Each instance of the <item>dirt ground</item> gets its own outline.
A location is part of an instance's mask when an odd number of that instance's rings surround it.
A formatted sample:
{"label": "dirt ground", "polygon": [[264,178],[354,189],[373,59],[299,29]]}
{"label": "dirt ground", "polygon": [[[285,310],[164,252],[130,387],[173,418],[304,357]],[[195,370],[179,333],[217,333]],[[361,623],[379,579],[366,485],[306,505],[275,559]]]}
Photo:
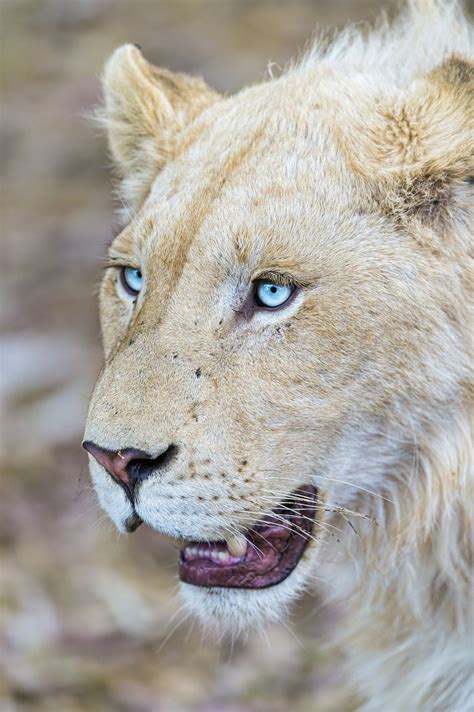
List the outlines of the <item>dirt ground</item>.
{"label": "dirt ground", "polygon": [[1,547],[2,659],[4,673],[0,688],[0,708],[5,711],[119,712],[345,712],[354,702],[346,696],[338,653],[326,650],[325,638],[337,620],[337,612],[322,605],[316,596],[303,600],[287,627],[279,626],[231,646],[206,637],[177,609],[175,553],[145,526],[129,537],[120,537],[98,509],[87,475],[86,458],[80,446],[88,396],[101,361],[95,298],[101,263],[115,221],[105,143],[87,118],[99,98],[98,72],[112,48],[128,40],[140,44],[148,58],[171,69],[199,73],[220,90],[230,92],[264,76],[269,59],[279,67],[303,48],[317,23],[339,25],[345,21],[371,19],[382,4],[369,0],[88,0],[2,0],[2,197],[3,203],[1,388],[4,407],[2,426],[0,543]]}

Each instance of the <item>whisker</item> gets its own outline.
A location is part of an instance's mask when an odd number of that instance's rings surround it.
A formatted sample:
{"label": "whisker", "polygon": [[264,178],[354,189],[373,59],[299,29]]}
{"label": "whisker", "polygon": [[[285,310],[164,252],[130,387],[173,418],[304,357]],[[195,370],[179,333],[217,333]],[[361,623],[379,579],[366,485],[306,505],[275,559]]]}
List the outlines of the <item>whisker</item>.
{"label": "whisker", "polygon": [[[301,537],[301,538],[314,540],[316,542],[321,541],[311,534],[306,532],[295,524],[288,526],[289,523],[288,520],[277,514],[272,513],[279,520],[279,525],[284,529]],[[261,512],[250,512],[249,513],[247,509],[247,513],[255,514],[256,515],[261,516]],[[326,532],[331,536],[335,537],[335,535],[331,532]]]}
{"label": "whisker", "polygon": [[[318,474],[313,476],[316,478],[322,479],[341,484],[344,484],[382,499],[394,505],[396,504],[394,501],[383,495],[379,493],[373,491],[360,485],[343,480],[332,477],[325,476]],[[293,478],[282,476],[279,470],[273,469],[260,469],[256,471],[259,473],[264,473],[266,472],[280,475],[279,476],[279,481],[283,481],[282,480],[291,482],[295,485],[298,485]]]}
{"label": "whisker", "polygon": [[304,651],[305,647],[301,640],[297,635],[290,625],[291,624],[287,623],[283,618],[279,622],[290,634],[298,644]]}
{"label": "whisker", "polygon": [[323,503],[320,501],[320,507],[318,504],[318,499],[313,500],[312,498],[304,495],[300,496],[294,493],[295,492],[288,493],[284,490],[271,490],[261,489],[260,491],[279,497],[280,499],[275,498],[275,507],[282,499],[312,504],[316,502],[315,508],[319,511],[324,511],[350,515],[369,520],[376,524],[377,524],[377,520],[370,515],[362,512],[357,512],[342,505]]}
{"label": "whisker", "polygon": [[[168,641],[171,637],[176,631],[191,615],[189,612],[186,612],[183,618],[178,621],[169,632],[156,651],[158,655],[162,650]],[[169,625],[174,619],[178,613],[183,613],[184,609],[184,606],[182,606],[175,612],[167,625]]]}
{"label": "whisker", "polygon": [[[300,513],[294,513],[291,507],[286,506],[280,503],[277,507],[289,512],[289,517],[293,516],[297,516],[300,518],[316,524],[322,524],[310,516],[309,517]],[[334,529],[342,534],[345,533],[341,529],[333,525],[328,522],[324,522],[325,525]],[[271,511],[272,516],[275,516],[275,512]],[[257,503],[252,500],[252,504],[259,504]],[[264,497],[262,501],[265,501]]]}
{"label": "whisker", "polygon": [[[243,535],[246,540],[248,545],[250,545],[257,554],[260,560],[263,560],[264,554],[254,542],[250,541],[244,533]],[[236,534],[242,536],[242,533],[234,526],[230,525],[226,525],[225,530],[229,532],[232,536]]]}
{"label": "whisker", "polygon": [[197,619],[193,618],[192,623],[185,638],[184,645],[186,647],[189,641],[189,640],[193,633],[195,627],[196,621],[196,620]]}

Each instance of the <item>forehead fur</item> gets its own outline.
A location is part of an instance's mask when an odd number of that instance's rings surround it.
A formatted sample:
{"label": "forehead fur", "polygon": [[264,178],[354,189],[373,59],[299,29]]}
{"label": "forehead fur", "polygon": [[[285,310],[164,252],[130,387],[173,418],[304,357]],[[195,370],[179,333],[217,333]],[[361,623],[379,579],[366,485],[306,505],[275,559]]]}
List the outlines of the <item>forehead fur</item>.
{"label": "forehead fur", "polygon": [[[286,198],[313,169],[312,192],[316,189],[319,199],[337,191],[338,209],[345,196],[367,212],[368,200],[403,223],[413,215],[441,221],[450,211],[453,189],[462,209],[464,197],[446,178],[464,181],[474,172],[470,135],[474,129],[472,106],[473,78],[472,33],[457,3],[420,0],[409,3],[406,11],[392,25],[383,20],[373,31],[349,28],[330,41],[317,37],[310,51],[282,76],[243,90],[233,97],[221,98],[201,80],[161,70],[147,63],[131,44],[118,49],[110,59],[104,73],[105,106],[101,117],[107,128],[111,150],[122,179],[121,192],[124,222],[129,222],[141,208],[149,216],[151,205],[159,206],[161,220],[165,213],[164,202],[176,205],[198,186],[192,214],[194,233],[229,182],[240,183],[243,192]],[[190,235],[189,224],[174,225],[173,232]],[[365,180],[354,184],[357,175]]]}

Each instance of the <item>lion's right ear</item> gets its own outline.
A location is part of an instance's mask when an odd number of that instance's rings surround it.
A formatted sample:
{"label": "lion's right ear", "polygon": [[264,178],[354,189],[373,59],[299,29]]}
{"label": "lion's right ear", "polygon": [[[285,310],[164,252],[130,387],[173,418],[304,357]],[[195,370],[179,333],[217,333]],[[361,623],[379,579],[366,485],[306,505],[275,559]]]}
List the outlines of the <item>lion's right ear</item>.
{"label": "lion's right ear", "polygon": [[427,74],[417,78],[406,88],[387,91],[367,89],[358,98],[356,91],[340,93],[334,103],[339,113],[334,120],[341,147],[351,168],[365,180],[384,213],[392,216],[400,224],[409,226],[413,235],[438,250],[451,245],[452,236],[458,241],[462,233],[467,245],[473,216],[472,189],[474,174],[474,64],[468,57],[452,55]]}
{"label": "lion's right ear", "polygon": [[154,66],[146,61],[137,47],[127,43],[115,50],[105,65],[102,78],[104,104],[98,113],[99,121],[106,129],[110,151],[117,170],[122,180],[121,197],[128,209],[135,210],[144,199],[155,176],[172,156],[178,133],[205,109],[220,98],[201,78],[168,71]]}

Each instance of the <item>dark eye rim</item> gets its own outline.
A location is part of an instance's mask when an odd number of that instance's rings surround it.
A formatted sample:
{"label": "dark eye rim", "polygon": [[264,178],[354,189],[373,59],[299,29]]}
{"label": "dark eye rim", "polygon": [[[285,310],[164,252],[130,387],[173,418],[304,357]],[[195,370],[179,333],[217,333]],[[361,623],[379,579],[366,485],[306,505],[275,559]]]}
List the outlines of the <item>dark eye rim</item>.
{"label": "dark eye rim", "polygon": [[135,290],[130,287],[126,280],[125,275],[125,270],[130,269],[136,269],[142,276],[142,271],[137,268],[130,265],[120,267],[120,282],[125,291],[132,296],[136,297],[140,292],[142,290]]}
{"label": "dark eye rim", "polygon": [[[297,286],[293,284],[279,284],[268,279],[258,279],[253,282],[252,296],[254,304],[259,310],[272,311],[277,311],[286,307],[294,298],[299,291]],[[258,296],[258,287],[264,283],[271,283],[277,286],[284,286],[289,287],[291,291],[287,299],[277,306],[271,307],[263,303]]]}

